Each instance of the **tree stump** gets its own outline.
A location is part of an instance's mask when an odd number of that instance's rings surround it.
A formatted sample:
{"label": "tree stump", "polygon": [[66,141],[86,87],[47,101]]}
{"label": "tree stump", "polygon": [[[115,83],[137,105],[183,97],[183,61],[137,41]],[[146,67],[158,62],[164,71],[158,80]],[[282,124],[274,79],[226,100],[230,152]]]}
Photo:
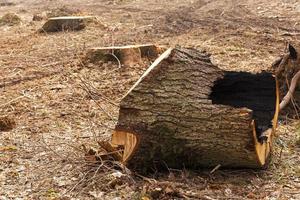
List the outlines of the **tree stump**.
{"label": "tree stump", "polygon": [[15,121],[13,119],[6,116],[2,116],[4,117],[0,117],[0,132],[5,131],[9,131],[13,129],[16,125]]}
{"label": "tree stump", "polygon": [[39,31],[42,32],[50,32],[69,31],[76,31],[84,29],[86,26],[87,22],[92,20],[96,17],[90,16],[64,16],[62,17],[58,17],[50,18],[43,26]]}
{"label": "tree stump", "polygon": [[150,169],[158,169],[159,167],[184,168],[214,167],[218,165],[233,168],[261,168],[265,166],[268,160],[273,137],[277,123],[279,100],[278,88],[276,79],[269,73],[254,74],[243,72],[236,72],[224,71],[212,64],[208,54],[192,49],[177,48],[169,49],[160,56],[147,70],[121,101],[118,122],[112,137],[112,145],[117,146],[122,146],[124,149],[122,161],[131,168],[144,172]]}
{"label": "tree stump", "polygon": [[152,44],[147,44],[143,45],[136,45],[120,46],[104,47],[92,48],[87,52],[86,59],[90,62],[94,63],[100,61],[105,61],[103,62],[111,61],[118,62],[123,65],[126,66],[130,66],[138,64],[142,64],[142,59],[145,58],[152,59],[156,59],[158,56],[162,51],[162,47],[159,47]]}

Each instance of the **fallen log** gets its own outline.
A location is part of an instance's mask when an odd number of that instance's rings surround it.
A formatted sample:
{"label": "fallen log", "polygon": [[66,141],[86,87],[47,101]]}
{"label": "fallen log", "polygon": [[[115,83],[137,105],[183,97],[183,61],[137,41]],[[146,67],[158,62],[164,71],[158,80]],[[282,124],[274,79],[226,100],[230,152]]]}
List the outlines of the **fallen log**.
{"label": "fallen log", "polygon": [[86,55],[86,60],[89,62],[94,63],[99,61],[103,61],[105,62],[110,61],[119,62],[120,65],[129,66],[135,65],[138,64],[142,64],[143,60],[142,59],[144,58],[153,59],[155,60],[162,51],[162,47],[159,47],[152,44],[146,44],[144,45],[133,45],[121,46],[103,47],[93,48],[89,49]]}
{"label": "fallen log", "polygon": [[218,165],[225,167],[232,167],[261,168],[266,166],[270,153],[274,133],[276,128],[279,109],[279,93],[276,79],[270,73],[252,74],[244,72],[236,72],[224,71],[212,64],[208,54],[192,49],[175,48],[166,50],[147,70],[121,101],[118,122],[112,137],[112,146],[122,146],[124,150],[122,161],[130,167],[141,171],[145,171],[162,166],[173,168],[183,168],[214,167]]}
{"label": "fallen log", "polygon": [[77,31],[81,30],[85,28],[87,23],[88,22],[94,19],[96,17],[90,16],[64,16],[60,17],[56,17],[50,18],[48,20],[39,31],[40,32],[50,32],[69,31]]}

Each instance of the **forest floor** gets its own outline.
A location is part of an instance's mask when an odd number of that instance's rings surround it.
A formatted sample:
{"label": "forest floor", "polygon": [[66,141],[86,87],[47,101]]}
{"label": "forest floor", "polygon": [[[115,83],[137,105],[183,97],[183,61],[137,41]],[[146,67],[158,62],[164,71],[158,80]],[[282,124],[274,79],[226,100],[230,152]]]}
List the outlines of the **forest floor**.
{"label": "forest floor", "polygon": [[[0,116],[8,116],[16,122],[15,128],[6,132],[0,132],[0,200],[13,199],[181,199],[300,199],[300,138],[299,124],[295,121],[282,116],[279,123],[277,139],[272,161],[268,169],[259,171],[251,170],[229,170],[221,169],[210,174],[211,169],[193,171],[171,169],[167,172],[154,174],[145,177],[130,174],[116,163],[91,163],[85,158],[86,149],[99,148],[96,141],[109,138],[115,125],[118,115],[118,106],[122,97],[141,75],[149,65],[119,68],[116,63],[86,64],[82,63],[82,58],[88,47],[151,43],[173,47],[177,45],[205,50],[212,53],[212,61],[222,69],[255,72],[269,69],[273,61],[284,52],[288,40],[296,45],[300,38],[300,4],[298,0],[167,0],[74,0],[70,1],[56,0],[0,0],[0,17],[7,13],[16,13],[21,19],[21,23],[11,26],[0,23]],[[76,32],[67,32],[44,34],[36,33],[45,21],[32,21],[33,15],[53,16],[62,11],[79,15],[96,15],[99,22],[91,24],[84,30]]]}

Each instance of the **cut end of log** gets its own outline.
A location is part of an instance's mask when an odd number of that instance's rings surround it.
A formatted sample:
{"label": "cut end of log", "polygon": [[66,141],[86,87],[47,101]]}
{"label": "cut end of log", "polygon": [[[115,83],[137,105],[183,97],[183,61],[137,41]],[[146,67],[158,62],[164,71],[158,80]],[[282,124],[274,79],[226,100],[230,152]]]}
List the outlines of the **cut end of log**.
{"label": "cut end of log", "polygon": [[127,162],[134,153],[134,151],[137,147],[138,141],[138,139],[136,135],[132,133],[121,131],[115,131],[112,136],[112,139],[111,144],[114,146],[121,147],[123,150],[123,154],[121,159],[119,160],[125,163]]}
{"label": "cut end of log", "polygon": [[173,168],[180,168],[185,167],[192,168],[221,166],[232,168],[261,168],[267,165],[277,123],[279,110],[279,90],[276,78],[269,73],[254,74],[243,72],[237,72],[223,71],[212,64],[208,54],[192,49],[176,49],[166,50],[146,71],[121,101],[118,122],[112,137],[112,144],[123,148],[122,161],[130,167],[143,171],[158,165]]}
{"label": "cut end of log", "polygon": [[163,52],[164,48],[151,44],[146,44],[144,45],[138,45],[118,46],[106,47],[92,48],[87,52],[85,60],[89,62],[94,63],[101,61],[105,62],[110,61],[118,63],[125,66],[132,66],[138,64],[142,64],[143,62],[143,58],[148,58],[146,59],[154,60]]}
{"label": "cut end of log", "polygon": [[48,20],[38,32],[51,32],[70,31],[77,31],[81,30],[85,28],[87,23],[95,19],[95,17],[91,16],[61,16],[63,17],[59,17],[49,18]]}

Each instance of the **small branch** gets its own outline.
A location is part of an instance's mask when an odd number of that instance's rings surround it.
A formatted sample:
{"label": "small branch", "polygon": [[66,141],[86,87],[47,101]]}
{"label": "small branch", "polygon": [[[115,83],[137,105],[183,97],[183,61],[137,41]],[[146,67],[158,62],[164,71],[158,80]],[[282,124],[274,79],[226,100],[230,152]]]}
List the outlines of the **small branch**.
{"label": "small branch", "polygon": [[212,174],[220,168],[222,166],[219,164],[212,170],[211,170],[210,174]]}
{"label": "small branch", "polygon": [[289,90],[285,96],[284,97],[280,104],[280,110],[281,110],[287,106],[291,99],[295,91],[297,84],[298,81],[300,77],[300,71],[298,71],[292,79],[291,84]]}
{"label": "small branch", "polygon": [[11,104],[12,103],[22,98],[24,98],[24,96],[20,96],[16,98],[11,100],[10,101],[0,105],[0,109],[2,107],[4,107]]}
{"label": "small branch", "polygon": [[110,54],[117,60],[118,64],[118,68],[121,68],[121,63],[118,57],[113,53]]}
{"label": "small branch", "polygon": [[88,87],[85,81],[79,77],[78,77],[82,83],[83,84],[82,88],[86,93],[87,91],[87,93],[90,97],[96,104],[112,121],[116,122],[116,119],[101,106],[93,97],[93,94],[92,96],[91,92]]}

